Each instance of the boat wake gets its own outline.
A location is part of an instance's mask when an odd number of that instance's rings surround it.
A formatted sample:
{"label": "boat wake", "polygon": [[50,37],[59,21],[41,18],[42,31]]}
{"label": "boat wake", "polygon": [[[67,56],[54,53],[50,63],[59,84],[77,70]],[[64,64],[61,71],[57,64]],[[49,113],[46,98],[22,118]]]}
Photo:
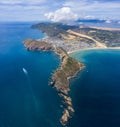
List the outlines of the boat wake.
{"label": "boat wake", "polygon": [[38,112],[39,108],[38,110],[39,105],[38,107],[38,102],[36,97],[33,91],[32,85],[31,82],[28,71],[24,68],[22,68],[23,71],[27,79],[28,85],[29,90],[32,97],[31,97],[33,101],[36,112]]}

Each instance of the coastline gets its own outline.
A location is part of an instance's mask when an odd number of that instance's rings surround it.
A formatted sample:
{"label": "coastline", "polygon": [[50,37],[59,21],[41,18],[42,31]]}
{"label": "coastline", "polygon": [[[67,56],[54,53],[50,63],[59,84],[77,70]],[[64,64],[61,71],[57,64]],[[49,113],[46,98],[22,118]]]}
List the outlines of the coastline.
{"label": "coastline", "polygon": [[99,30],[103,30],[114,31],[120,31],[120,28],[116,28],[108,27],[101,27],[93,26],[89,26],[89,28],[94,28]]}
{"label": "coastline", "polygon": [[45,33],[44,32],[44,37],[36,39],[38,41],[44,40],[48,38],[49,36]]}
{"label": "coastline", "polygon": [[120,47],[110,47],[104,48],[100,47],[102,48],[98,47],[93,47],[95,48],[86,48],[75,50],[67,53],[70,54],[68,55],[79,52],[80,51],[93,50],[101,50],[99,49],[104,50],[116,50],[114,49],[119,50],[120,48]]}
{"label": "coastline", "polygon": [[[29,45],[28,43],[28,47],[24,42],[24,44],[27,50],[50,51],[52,51],[59,56],[61,60],[60,64],[57,69],[58,70],[55,70],[51,77],[52,80],[49,85],[50,85],[57,91],[59,96],[61,97],[63,101],[62,102],[63,107],[66,107],[63,110],[63,114],[60,119],[60,121],[63,126],[67,125],[68,122],[70,118],[71,118],[75,111],[74,110],[71,97],[69,96],[69,92],[70,90],[69,85],[70,79],[74,78],[79,72],[85,68],[84,64],[79,63],[77,60],[74,62],[78,62],[78,66],[77,71],[76,69],[72,75],[71,74],[66,77],[66,81],[67,81],[64,85],[60,85],[61,83],[63,84],[63,81],[59,81],[59,77],[62,73],[59,75],[60,74],[56,74],[62,70],[63,74],[64,72],[64,67],[67,60],[65,59],[72,58],[71,56],[70,58],[70,54],[80,52],[78,51],[91,50],[97,50],[101,49],[105,50],[110,49],[120,49],[120,47],[106,47],[108,48],[99,47],[87,48],[76,50],[69,52],[67,52],[60,48],[52,46],[52,45],[46,42],[44,42],[44,38],[43,38],[38,41],[39,40],[33,40],[31,41],[29,38],[30,44],[32,43],[30,42],[35,42],[32,44],[34,45]],[[39,45],[42,41],[42,45],[43,46]],[[75,67],[74,64],[72,64],[73,68]],[[43,45],[43,41],[44,43],[46,45]],[[37,44],[37,45],[35,44],[36,42]]]}
{"label": "coastline", "polygon": [[[61,60],[60,64],[56,70],[54,72],[51,77],[51,82],[48,84],[51,85],[57,91],[59,96],[62,98],[63,114],[60,119],[60,121],[63,126],[67,125],[67,124],[69,120],[73,114],[75,112],[72,104],[72,100],[69,94],[70,89],[69,87],[69,83],[70,79],[75,77],[81,70],[85,68],[85,65],[81,63],[75,59],[70,56],[70,54],[75,53],[80,51],[89,50],[94,50],[105,49],[103,50],[112,49],[120,49],[120,47],[107,47],[106,44],[101,42],[102,41],[97,40],[90,36],[85,33],[86,34],[82,33],[84,34],[69,29],[65,31],[64,32],[64,28],[63,31],[59,28],[58,29],[56,28],[58,27],[53,25],[52,27],[47,24],[48,25],[47,28],[45,24],[40,24],[36,27],[35,26],[32,28],[36,28],[42,30],[45,32],[45,36],[41,39],[34,40],[30,39],[24,41],[24,46],[25,46],[27,50],[49,51],[52,51],[59,56]],[[85,40],[81,41],[77,38],[85,38],[83,39]],[[78,44],[79,40],[81,45]],[[73,37],[71,41],[71,36]],[[40,25],[41,25],[43,26],[41,27]],[[65,36],[60,36],[63,35]],[[87,44],[82,44],[85,43]]]}
{"label": "coastline", "polygon": [[[116,107],[119,103],[119,99],[118,99],[116,104],[116,98],[120,98],[119,94],[115,95],[118,91],[118,87],[120,83],[120,81],[118,77],[120,76],[120,58],[120,51],[117,47],[117,49],[110,49],[97,50],[81,51],[71,55],[78,60],[83,62],[86,66],[86,68],[83,72],[79,74],[77,79],[72,81],[71,86],[71,95],[73,98],[73,102],[75,110],[75,118],[72,118],[70,126],[77,123],[76,127],[80,127],[80,125],[83,125],[91,119],[92,123],[96,122],[95,126],[103,127],[105,122],[103,119],[103,121],[100,119],[104,118],[104,119],[108,118],[106,122],[107,127],[108,126],[113,127],[118,124],[116,124],[116,119],[112,125],[115,114],[112,109],[107,107],[111,106],[107,103],[109,103],[110,96],[115,98],[111,100],[116,106],[112,108],[116,111],[116,116],[118,115],[119,107],[118,105],[118,112],[116,108]],[[101,103],[104,110],[103,109],[101,114],[101,108],[100,103]],[[109,123],[109,115],[111,120]],[[96,110],[96,103],[98,107]],[[103,124],[101,126],[100,122],[101,123]],[[91,111],[90,113],[89,115],[89,111]],[[78,121],[81,120],[81,122]],[[114,93],[112,94],[109,93]],[[85,116],[90,116],[88,117]],[[93,116],[92,118],[90,117]]]}

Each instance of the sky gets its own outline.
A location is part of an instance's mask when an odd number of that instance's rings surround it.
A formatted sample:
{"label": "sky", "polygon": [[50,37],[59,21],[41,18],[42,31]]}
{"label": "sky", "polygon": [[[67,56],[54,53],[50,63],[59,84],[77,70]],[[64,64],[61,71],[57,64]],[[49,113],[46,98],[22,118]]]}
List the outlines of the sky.
{"label": "sky", "polygon": [[120,0],[0,0],[0,21],[54,21],[52,22],[67,21],[71,20],[73,21],[79,19],[92,19],[96,18],[101,19],[110,19],[119,20],[120,22]]}

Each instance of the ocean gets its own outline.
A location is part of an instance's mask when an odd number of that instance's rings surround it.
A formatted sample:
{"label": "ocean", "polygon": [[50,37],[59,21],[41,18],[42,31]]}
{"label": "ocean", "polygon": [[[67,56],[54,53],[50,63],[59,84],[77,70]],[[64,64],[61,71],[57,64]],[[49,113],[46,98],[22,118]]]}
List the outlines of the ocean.
{"label": "ocean", "polygon": [[[24,39],[31,38],[36,39],[43,38],[45,35],[41,33],[37,30],[30,28],[33,23],[17,23],[0,23],[0,127],[61,127],[59,120],[62,114],[61,101],[56,91],[48,85],[49,79],[50,81],[51,74],[59,65],[60,60],[58,56],[52,52],[46,52],[28,51],[24,48],[23,43]],[[70,95],[73,100],[73,104],[75,112],[68,125],[68,127],[120,127],[120,63],[120,50],[83,50],[72,54],[72,56],[86,65],[86,68],[82,72],[78,74],[76,78],[72,79],[70,83],[71,90]]]}
{"label": "ocean", "polygon": [[24,48],[23,43],[24,39],[30,38],[37,39],[41,38],[45,36],[44,34],[40,33],[40,31],[33,29],[30,28],[33,23],[1,23],[0,26],[0,127],[53,127],[60,126],[59,120],[62,112],[62,110],[60,107],[61,101],[57,94],[57,92],[48,85],[49,79],[50,81],[51,74],[58,66],[60,61],[59,60],[58,56],[56,55],[52,52],[36,52],[28,51]]}
{"label": "ocean", "polygon": [[73,99],[73,103],[75,110],[75,114],[71,120],[69,126],[71,127],[75,125],[75,127],[120,127],[120,50],[100,50],[96,49],[98,50],[85,50],[77,52],[72,54],[73,57],[82,62],[86,65],[86,67],[76,78],[76,79],[71,81],[71,86],[72,92],[71,90],[71,95]]}

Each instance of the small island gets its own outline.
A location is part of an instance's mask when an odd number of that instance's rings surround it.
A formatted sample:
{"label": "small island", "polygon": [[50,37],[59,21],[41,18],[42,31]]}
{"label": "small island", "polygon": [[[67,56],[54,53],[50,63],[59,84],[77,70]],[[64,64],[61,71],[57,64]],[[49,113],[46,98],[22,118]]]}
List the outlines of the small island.
{"label": "small island", "polygon": [[116,29],[109,30],[107,29],[102,29],[91,27],[83,27],[67,25],[59,23],[38,23],[40,24],[33,25],[32,28],[37,29],[38,29],[42,32],[47,34],[45,38],[39,40],[27,39],[24,42],[24,46],[25,46],[27,50],[49,51],[53,51],[59,56],[61,60],[61,64],[60,65],[54,72],[51,77],[51,81],[49,83],[58,93],[58,95],[62,98],[62,102],[64,106],[63,113],[63,114],[60,119],[60,121],[62,125],[66,125],[68,122],[69,118],[73,115],[74,111],[73,105],[72,104],[72,100],[69,94],[70,89],[69,84],[70,79],[76,76],[81,70],[85,68],[84,64],[81,63],[75,59],[69,56],[69,53],[82,49],[91,48],[102,48],[115,47],[119,47],[120,43],[120,31]]}

